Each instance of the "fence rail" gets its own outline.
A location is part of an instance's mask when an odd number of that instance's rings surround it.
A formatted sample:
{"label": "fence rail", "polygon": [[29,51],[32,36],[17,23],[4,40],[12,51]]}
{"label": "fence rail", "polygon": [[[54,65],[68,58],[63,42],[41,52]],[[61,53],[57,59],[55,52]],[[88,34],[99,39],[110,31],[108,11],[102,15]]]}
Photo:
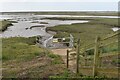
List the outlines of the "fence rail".
{"label": "fence rail", "polygon": [[[100,62],[101,64],[101,59],[103,56],[102,55],[102,51],[101,47],[105,47],[112,44],[117,43],[118,43],[118,40],[112,41],[113,42],[103,43],[105,44],[101,43],[106,40],[109,40],[115,37],[116,36],[118,36],[120,34],[117,32],[113,34],[106,37],[102,38],[98,36],[96,37],[95,42],[87,45],[81,48],[80,45],[80,39],[78,39],[77,46],[77,48],[72,50],[67,50],[67,69],[69,66],[69,62],[70,58],[69,60],[69,54],[74,51],[76,51],[76,58],[72,58],[75,59],[76,59],[76,73],[79,73],[79,69],[81,69],[79,66],[79,62],[81,58],[84,58],[85,60],[85,66],[87,63],[86,62],[88,57],[87,56],[86,51],[93,49],[94,51],[94,56],[91,58],[93,58],[93,62],[92,71],[94,77],[97,76],[98,76],[98,72],[99,72],[101,71],[97,68],[101,66]],[[111,54],[105,55],[108,56],[113,55],[113,53]],[[82,48],[84,51],[81,53]],[[118,54],[120,53],[116,54],[114,55],[120,55]],[[92,47],[89,46],[93,45],[92,46]],[[91,48],[86,48],[89,47]],[[105,67],[108,68],[110,67]],[[83,57],[80,57],[81,56]]]}

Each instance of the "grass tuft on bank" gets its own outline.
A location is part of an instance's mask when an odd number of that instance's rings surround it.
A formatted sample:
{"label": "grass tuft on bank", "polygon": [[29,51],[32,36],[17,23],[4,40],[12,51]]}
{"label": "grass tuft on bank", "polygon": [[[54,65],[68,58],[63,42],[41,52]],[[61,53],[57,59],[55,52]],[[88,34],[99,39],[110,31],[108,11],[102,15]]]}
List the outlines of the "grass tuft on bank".
{"label": "grass tuft on bank", "polygon": [[6,30],[9,26],[13,26],[12,22],[13,23],[17,23],[18,22],[14,21],[3,20],[1,21],[0,22],[0,31],[2,31],[2,32]]}

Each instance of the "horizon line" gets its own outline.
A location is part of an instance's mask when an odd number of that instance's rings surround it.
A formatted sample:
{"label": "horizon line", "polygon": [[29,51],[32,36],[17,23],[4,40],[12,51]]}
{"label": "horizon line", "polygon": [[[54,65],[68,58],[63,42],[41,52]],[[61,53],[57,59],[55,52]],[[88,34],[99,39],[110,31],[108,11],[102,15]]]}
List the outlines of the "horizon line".
{"label": "horizon line", "polygon": [[108,10],[73,10],[75,11],[67,10],[50,10],[46,11],[48,10],[42,11],[34,11],[28,10],[30,11],[0,11],[0,12],[4,12],[2,13],[7,12],[120,12],[116,10],[110,10],[112,11]]}

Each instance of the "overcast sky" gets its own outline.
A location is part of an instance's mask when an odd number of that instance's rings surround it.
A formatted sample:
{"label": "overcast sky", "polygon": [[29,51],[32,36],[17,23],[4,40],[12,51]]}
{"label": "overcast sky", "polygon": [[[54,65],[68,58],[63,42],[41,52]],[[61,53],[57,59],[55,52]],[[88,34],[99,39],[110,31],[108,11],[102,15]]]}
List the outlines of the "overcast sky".
{"label": "overcast sky", "polygon": [[10,12],[8,11],[118,11],[118,4],[119,0],[0,0],[0,12],[6,11]]}

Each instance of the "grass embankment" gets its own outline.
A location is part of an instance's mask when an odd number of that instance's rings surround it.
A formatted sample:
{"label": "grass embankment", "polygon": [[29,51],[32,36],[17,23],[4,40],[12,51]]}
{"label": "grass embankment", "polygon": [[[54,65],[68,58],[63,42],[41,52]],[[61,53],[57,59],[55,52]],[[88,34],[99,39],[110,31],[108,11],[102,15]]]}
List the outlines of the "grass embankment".
{"label": "grass embankment", "polygon": [[[100,36],[101,38],[106,37],[106,36],[114,33],[111,28],[120,26],[118,24],[118,19],[106,18],[50,18],[52,19],[67,20],[81,20],[85,19],[86,21],[87,19],[91,22],[85,23],[81,23],[69,25],[61,25],[53,27],[49,27],[45,30],[49,31],[53,31],[57,32],[57,34],[53,36],[56,37],[66,37],[67,35],[67,38],[69,34],[72,34],[74,36],[75,40],[75,46],[77,45],[76,43],[79,36],[81,40],[80,44],[81,42],[81,48],[87,45],[95,42],[95,40],[96,36]],[[107,53],[113,51],[118,51],[118,43],[113,43],[113,44],[103,47],[103,53]],[[102,43],[104,44],[102,45],[110,43],[112,41],[116,41],[118,40],[118,36],[116,36],[108,40],[106,40]],[[89,52],[88,50],[88,54],[90,54],[90,55],[94,53],[94,50],[90,50]],[[94,48],[94,45],[90,46],[85,48],[89,48],[88,49],[92,47]]]}
{"label": "grass embankment", "polygon": [[59,75],[63,73],[65,68],[64,67],[63,61],[62,60],[60,56],[52,54],[50,51],[42,48],[38,48],[35,44],[35,37],[27,38],[18,37],[14,38],[3,38],[2,47],[2,58],[3,64],[2,66],[3,70],[2,74],[3,72],[3,78],[44,78],[42,77],[46,78],[50,76]]}
{"label": "grass embankment", "polygon": [[0,21],[0,31],[3,31],[1,32],[5,31],[8,27],[14,25],[11,23],[16,23],[18,22],[14,21],[2,20],[4,21]]}
{"label": "grass embankment", "polygon": [[[50,18],[48,19],[52,19],[67,20],[75,20],[75,19],[79,20],[86,19],[87,21],[87,19],[90,21],[87,23],[74,24],[70,25],[60,25],[53,27],[49,27],[45,30],[50,31],[54,31],[58,33],[54,36],[57,37],[62,37],[60,36],[64,37],[69,36],[67,35],[72,34],[74,36],[75,40],[75,43],[77,40],[79,36],[81,40],[81,47],[95,42],[95,40],[96,36],[100,36],[101,38],[105,37],[110,34],[114,33],[111,28],[120,26],[118,24],[118,19],[109,18]],[[104,52],[108,52],[110,48],[111,49],[115,51],[116,50],[119,50],[115,48],[118,48],[118,45],[114,44],[110,45],[109,47],[105,48],[104,47]],[[104,43],[108,43],[114,40],[118,40],[118,37],[115,37],[106,41],[104,41]],[[74,44],[76,45],[76,43]]]}
{"label": "grass embankment", "polygon": [[[81,44],[84,45],[91,43],[93,43],[95,39],[95,35],[96,37],[97,35],[102,37],[107,35],[113,33],[112,29],[110,29],[116,26],[118,26],[118,20],[116,19],[107,19],[99,18],[95,18],[91,20],[89,21],[91,22],[85,23],[76,24],[68,25],[61,25],[53,27],[49,27],[45,30],[49,31],[53,31],[57,32],[57,36],[59,34],[58,38],[59,37],[61,32],[65,32],[67,35],[67,33],[69,34],[71,33],[75,38],[75,42],[76,40],[79,36],[81,40]],[[68,18],[64,18],[64,20],[68,20]],[[76,18],[71,18],[74,19]],[[61,19],[63,19],[62,17]],[[85,19],[87,19],[86,17]],[[70,18],[69,19],[70,21]]]}

